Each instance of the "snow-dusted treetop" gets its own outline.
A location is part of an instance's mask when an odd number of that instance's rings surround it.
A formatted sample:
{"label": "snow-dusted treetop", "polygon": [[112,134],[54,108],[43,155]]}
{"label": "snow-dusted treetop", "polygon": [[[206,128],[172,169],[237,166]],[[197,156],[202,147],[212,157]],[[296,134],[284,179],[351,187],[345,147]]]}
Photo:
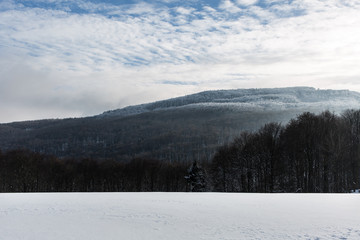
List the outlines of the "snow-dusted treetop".
{"label": "snow-dusted treetop", "polygon": [[310,87],[290,87],[288,88],[266,88],[225,90],[207,91],[194,94],[151,103],[125,107],[124,108],[105,112],[98,116],[128,116],[153,111],[187,107],[198,108],[208,108],[210,107],[222,109],[244,110],[249,109],[275,109],[306,108],[323,110],[340,111],[347,108],[360,108],[360,94],[349,90],[321,90]]}

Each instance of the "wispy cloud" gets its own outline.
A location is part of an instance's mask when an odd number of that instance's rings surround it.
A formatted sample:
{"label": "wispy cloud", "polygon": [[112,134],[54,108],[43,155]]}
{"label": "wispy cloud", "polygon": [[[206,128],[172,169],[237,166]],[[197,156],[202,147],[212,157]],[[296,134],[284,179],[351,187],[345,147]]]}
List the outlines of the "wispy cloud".
{"label": "wispy cloud", "polygon": [[242,6],[247,6],[256,4],[258,1],[259,0],[236,0],[236,3]]}
{"label": "wispy cloud", "polygon": [[[0,105],[1,109],[14,109],[25,114],[8,114],[0,122],[27,118],[76,116],[94,114],[113,108],[185,94],[206,89],[256,87],[275,87],[299,85],[308,85],[323,88],[348,88],[360,91],[360,83],[354,81],[360,74],[357,63],[360,59],[360,3],[355,0],[340,1],[300,0],[287,1],[279,0],[238,0],[200,1],[154,1],[128,2],[120,5],[118,1],[95,2],[83,0],[46,0],[19,1],[5,0],[0,3]],[[26,115],[24,109],[35,109]]]}

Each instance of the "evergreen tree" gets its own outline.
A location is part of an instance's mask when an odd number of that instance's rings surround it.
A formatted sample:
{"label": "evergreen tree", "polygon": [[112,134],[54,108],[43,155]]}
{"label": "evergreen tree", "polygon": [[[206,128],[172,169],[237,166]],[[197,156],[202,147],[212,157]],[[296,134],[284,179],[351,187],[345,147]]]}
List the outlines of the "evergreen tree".
{"label": "evergreen tree", "polygon": [[190,186],[190,191],[193,192],[205,192],[206,190],[206,175],[204,170],[198,165],[196,161],[194,161],[192,165],[188,170],[188,175],[185,176],[185,178]]}

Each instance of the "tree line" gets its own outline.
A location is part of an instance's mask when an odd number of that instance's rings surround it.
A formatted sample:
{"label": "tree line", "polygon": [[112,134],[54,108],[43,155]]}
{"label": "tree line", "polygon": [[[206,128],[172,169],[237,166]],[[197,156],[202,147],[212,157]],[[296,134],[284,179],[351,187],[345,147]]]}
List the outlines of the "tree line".
{"label": "tree line", "polygon": [[348,192],[352,189],[360,188],[360,110],[348,110],[339,115],[327,111],[317,114],[307,112],[300,115],[284,126],[278,123],[270,123],[265,125],[256,132],[243,132],[229,144],[219,147],[210,162],[204,161],[199,164],[195,161],[189,166],[188,161],[179,162],[139,158],[124,162],[112,160],[80,159],[63,159],[26,150],[16,150],[0,153],[0,192],[81,192],[156,191],[173,192],[196,191],[243,192],[306,192],[311,193]]}
{"label": "tree line", "polygon": [[277,123],[270,123],[253,133],[243,133],[230,144],[220,147],[211,162],[211,177],[214,191],[231,192],[302,192],[311,193],[348,192],[352,189],[360,188],[360,110],[348,110],[339,116],[327,111],[317,114],[306,112],[293,119],[284,127]]}
{"label": "tree line", "polygon": [[128,192],[151,191],[177,192],[182,191],[188,191],[188,185],[184,177],[187,173],[188,165],[179,163],[170,163],[162,161],[147,159],[135,159],[125,163],[112,160],[102,160],[84,159],[80,160],[74,159],[59,159],[53,156],[49,156],[25,150],[13,150],[2,154],[0,153],[0,192],[117,192],[124,191]]}

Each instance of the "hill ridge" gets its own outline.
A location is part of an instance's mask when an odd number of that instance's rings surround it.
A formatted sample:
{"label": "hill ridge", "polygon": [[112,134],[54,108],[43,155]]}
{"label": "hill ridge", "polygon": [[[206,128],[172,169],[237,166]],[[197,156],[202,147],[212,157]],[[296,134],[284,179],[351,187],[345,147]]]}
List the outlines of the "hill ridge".
{"label": "hill ridge", "polygon": [[136,105],[133,105],[113,110],[106,111],[96,116],[97,117],[119,116],[123,117],[148,112],[192,105],[198,105],[209,103],[217,103],[221,104],[230,103],[239,104],[243,103],[256,102],[261,106],[260,100],[274,103],[276,106],[276,99],[279,103],[288,104],[290,108],[295,104],[299,104],[309,102],[314,102],[329,101],[328,97],[331,96],[335,97],[339,96],[356,98],[360,103],[360,93],[347,90],[316,89],[312,87],[287,87],[285,88],[259,88],[241,89],[219,90],[210,90],[174,98]]}
{"label": "hill ridge", "polygon": [[37,152],[63,157],[110,159],[126,161],[136,157],[146,157],[169,161],[190,161],[194,159],[210,159],[218,146],[225,144],[231,141],[243,131],[255,131],[265,124],[271,122],[280,122],[285,124],[291,119],[304,112],[318,113],[327,110],[338,113],[350,108],[360,108],[360,93],[344,90],[320,90],[309,87],[290,87],[292,88],[242,89],[207,91],[181,97],[150,103],[132,106],[103,113],[92,117],[18,122],[4,124],[0,124],[0,149],[5,151],[18,148],[27,149]]}

